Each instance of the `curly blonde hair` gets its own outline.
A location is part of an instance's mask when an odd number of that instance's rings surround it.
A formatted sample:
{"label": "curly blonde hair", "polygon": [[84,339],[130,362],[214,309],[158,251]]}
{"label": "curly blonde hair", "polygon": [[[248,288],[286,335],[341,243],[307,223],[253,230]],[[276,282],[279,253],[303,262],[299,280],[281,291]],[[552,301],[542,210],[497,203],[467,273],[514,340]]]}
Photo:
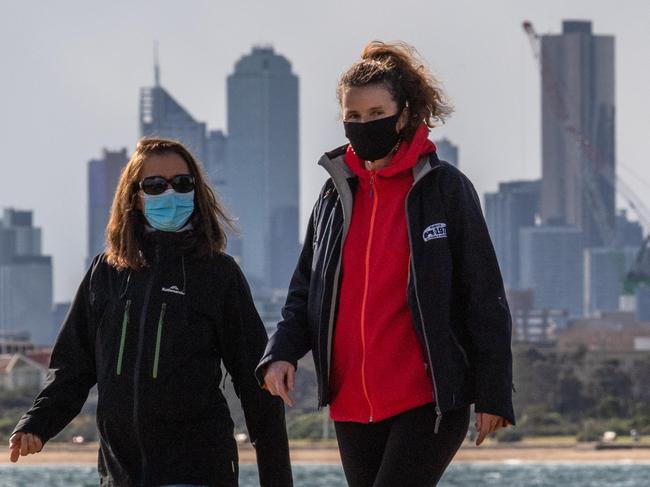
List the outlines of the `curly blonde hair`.
{"label": "curly blonde hair", "polygon": [[453,111],[439,81],[434,77],[421,59],[414,47],[402,42],[386,43],[379,41],[372,41],[365,46],[361,54],[361,59],[354,64],[341,76],[337,89],[337,95],[340,105],[345,90],[350,87],[359,87],[374,84],[384,84],[401,110],[408,106],[409,117],[401,135],[408,140],[412,138],[420,124],[425,123],[431,128],[445,121]]}

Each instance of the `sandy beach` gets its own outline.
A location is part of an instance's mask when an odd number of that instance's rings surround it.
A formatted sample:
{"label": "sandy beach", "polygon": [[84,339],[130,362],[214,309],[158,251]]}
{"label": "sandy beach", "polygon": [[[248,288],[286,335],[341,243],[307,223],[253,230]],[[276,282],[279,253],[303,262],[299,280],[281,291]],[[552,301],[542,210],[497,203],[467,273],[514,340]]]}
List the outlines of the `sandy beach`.
{"label": "sandy beach", "polygon": [[[597,449],[595,444],[568,445],[564,444],[543,444],[531,442],[523,442],[515,445],[489,444],[479,447],[467,443],[462,446],[454,459],[455,463],[469,462],[514,464],[527,463],[611,463],[650,464],[650,447],[636,448],[625,448],[621,445],[615,449]],[[94,443],[79,445],[53,443],[47,445],[41,453],[20,458],[19,464],[24,465],[87,464],[96,464],[98,444]],[[292,461],[298,463],[340,463],[338,451],[334,444],[321,445],[310,443],[292,443],[291,453]],[[256,460],[254,450],[249,445],[240,447],[240,463],[252,463]],[[0,463],[9,463],[8,449],[6,453],[0,456]]]}

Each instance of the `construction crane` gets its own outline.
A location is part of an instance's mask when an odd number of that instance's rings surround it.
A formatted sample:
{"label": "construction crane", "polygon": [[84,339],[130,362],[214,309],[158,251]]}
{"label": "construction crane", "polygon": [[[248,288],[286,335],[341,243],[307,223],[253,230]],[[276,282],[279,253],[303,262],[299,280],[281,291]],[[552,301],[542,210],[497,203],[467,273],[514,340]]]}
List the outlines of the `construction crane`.
{"label": "construction crane", "polygon": [[[641,199],[620,176],[608,173],[605,169],[608,165],[597,147],[585,133],[571,122],[562,90],[550,66],[543,59],[541,53],[541,38],[536,32],[531,22],[526,21],[521,25],[528,38],[535,58],[539,64],[542,81],[542,88],[558,121],[562,124],[566,132],[577,144],[583,156],[581,161],[583,170],[578,173],[583,176],[586,186],[584,195],[591,210],[602,240],[606,244],[610,244],[614,241],[615,235],[614,229],[608,218],[602,195],[598,188],[594,173],[599,172],[600,180],[614,187],[614,191],[623,197],[636,214],[644,228],[650,228],[650,212]],[[624,291],[631,294],[641,282],[650,285],[650,234],[644,239],[633,266],[626,276],[624,283]],[[595,162],[589,167],[583,167],[588,160]]]}

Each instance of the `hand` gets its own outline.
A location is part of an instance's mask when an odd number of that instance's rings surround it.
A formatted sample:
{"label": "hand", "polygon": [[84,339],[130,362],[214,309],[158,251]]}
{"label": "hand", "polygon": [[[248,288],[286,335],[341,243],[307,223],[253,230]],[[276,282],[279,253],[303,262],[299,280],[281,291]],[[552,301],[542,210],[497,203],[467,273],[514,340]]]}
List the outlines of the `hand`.
{"label": "hand", "polygon": [[10,457],[11,462],[18,462],[19,456],[23,456],[40,452],[43,447],[43,442],[39,437],[33,434],[21,432],[17,432],[11,436],[9,441]]}
{"label": "hand", "polygon": [[478,434],[476,441],[476,446],[480,445],[488,434],[495,432],[499,429],[512,425],[509,421],[502,417],[486,413],[476,412],[476,422],[475,424]]}
{"label": "hand", "polygon": [[295,368],[291,363],[284,361],[278,361],[270,364],[266,369],[264,376],[264,386],[272,395],[281,397],[287,406],[293,406],[293,401],[289,395],[289,392],[294,390],[295,386]]}

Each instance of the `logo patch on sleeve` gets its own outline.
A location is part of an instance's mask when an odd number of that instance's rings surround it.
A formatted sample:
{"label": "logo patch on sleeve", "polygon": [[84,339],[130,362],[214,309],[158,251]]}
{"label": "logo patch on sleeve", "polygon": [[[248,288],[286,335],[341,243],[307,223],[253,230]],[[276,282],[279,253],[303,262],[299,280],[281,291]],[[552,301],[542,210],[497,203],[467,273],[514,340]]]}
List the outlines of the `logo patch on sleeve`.
{"label": "logo patch on sleeve", "polygon": [[435,223],[426,228],[423,233],[423,240],[426,242],[435,239],[443,238],[447,238],[447,223]]}

